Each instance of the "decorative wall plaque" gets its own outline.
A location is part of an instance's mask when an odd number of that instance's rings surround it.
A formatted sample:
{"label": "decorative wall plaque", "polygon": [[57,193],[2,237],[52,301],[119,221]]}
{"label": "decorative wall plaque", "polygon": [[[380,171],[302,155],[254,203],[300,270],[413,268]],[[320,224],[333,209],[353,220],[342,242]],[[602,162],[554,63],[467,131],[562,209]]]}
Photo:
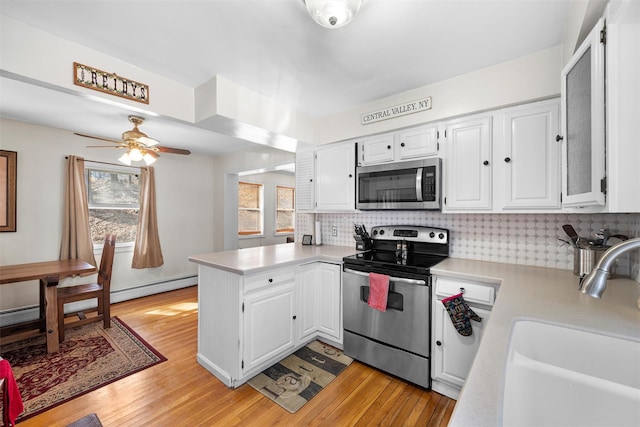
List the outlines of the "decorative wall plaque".
{"label": "decorative wall plaque", "polygon": [[117,75],[117,74],[104,71],[75,62],[73,63],[74,75],[74,84],[102,92],[143,103],[149,104],[149,86]]}
{"label": "decorative wall plaque", "polygon": [[361,124],[364,125],[380,121],[394,118],[427,110],[431,109],[432,107],[431,97],[426,97],[421,99],[390,107],[368,113],[362,114],[361,119]]}

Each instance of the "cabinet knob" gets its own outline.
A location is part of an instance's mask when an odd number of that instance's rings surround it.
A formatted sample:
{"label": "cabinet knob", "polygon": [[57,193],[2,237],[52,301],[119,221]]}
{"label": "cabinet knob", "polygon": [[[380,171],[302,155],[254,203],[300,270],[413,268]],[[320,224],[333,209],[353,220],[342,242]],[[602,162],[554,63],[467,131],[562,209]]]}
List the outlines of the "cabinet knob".
{"label": "cabinet knob", "polygon": [[313,179],[308,180],[311,182],[313,182]]}
{"label": "cabinet knob", "polygon": [[403,142],[399,145],[401,145],[401,147],[405,147],[405,143]]}
{"label": "cabinet knob", "polygon": [[436,345],[439,346],[443,345],[442,344],[441,341],[437,340],[439,341],[436,341]]}
{"label": "cabinet knob", "polygon": [[511,160],[511,158],[509,157],[507,157],[503,160],[507,163],[509,163]]}
{"label": "cabinet knob", "polygon": [[389,151],[391,149],[391,145],[388,145],[387,148]]}
{"label": "cabinet knob", "polygon": [[487,166],[488,164],[489,166],[489,161],[487,160],[486,159],[483,163],[483,165]]}
{"label": "cabinet knob", "polygon": [[564,138],[564,137],[560,135],[556,135],[556,139],[555,137],[556,142],[559,142],[563,140]]}
{"label": "cabinet knob", "polygon": [[273,281],[273,278],[269,278],[268,281],[270,283],[274,282]]}
{"label": "cabinet knob", "polygon": [[293,315],[293,316],[294,321],[297,317],[296,315]]}
{"label": "cabinet knob", "polygon": [[349,174],[349,178],[352,178],[353,175],[351,174]]}

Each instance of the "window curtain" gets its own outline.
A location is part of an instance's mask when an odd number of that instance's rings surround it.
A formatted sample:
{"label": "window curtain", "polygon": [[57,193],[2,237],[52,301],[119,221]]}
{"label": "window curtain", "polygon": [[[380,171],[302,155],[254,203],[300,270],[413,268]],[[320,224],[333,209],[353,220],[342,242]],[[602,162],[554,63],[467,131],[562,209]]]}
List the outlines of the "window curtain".
{"label": "window curtain", "polygon": [[66,165],[63,214],[63,225],[60,254],[60,260],[79,258],[93,265],[97,265],[93,252],[93,247],[90,229],[88,205],[88,198],[84,175],[84,159],[76,156],[68,156]]}
{"label": "window curtain", "polygon": [[164,264],[157,226],[154,171],[153,167],[141,167],[141,174],[140,199],[140,207],[138,217],[138,223],[132,263],[132,268],[140,269],[145,268],[159,267]]}

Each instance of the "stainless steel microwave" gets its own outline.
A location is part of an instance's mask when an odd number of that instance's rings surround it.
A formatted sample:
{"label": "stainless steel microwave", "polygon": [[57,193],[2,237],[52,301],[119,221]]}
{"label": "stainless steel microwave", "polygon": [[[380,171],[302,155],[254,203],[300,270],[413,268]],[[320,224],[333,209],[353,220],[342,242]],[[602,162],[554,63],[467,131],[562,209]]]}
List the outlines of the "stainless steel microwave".
{"label": "stainless steel microwave", "polygon": [[442,163],[440,158],[429,158],[415,161],[399,162],[357,167],[356,172],[357,181],[356,192],[356,208],[363,210],[412,210],[416,209],[427,210],[441,210],[441,167]]}

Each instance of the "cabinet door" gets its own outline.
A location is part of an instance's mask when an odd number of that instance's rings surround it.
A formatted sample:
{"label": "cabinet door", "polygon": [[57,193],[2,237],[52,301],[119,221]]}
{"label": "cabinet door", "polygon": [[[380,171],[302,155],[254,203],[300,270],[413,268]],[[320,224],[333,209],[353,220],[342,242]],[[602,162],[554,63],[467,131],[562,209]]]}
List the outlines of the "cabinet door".
{"label": "cabinet door", "polygon": [[437,126],[424,126],[399,132],[396,137],[397,137],[398,156],[400,160],[416,158],[436,155],[438,151],[437,130]]}
{"label": "cabinet door", "polygon": [[491,158],[491,116],[482,117],[462,119],[448,122],[446,128],[446,152],[445,165],[446,177],[445,208],[453,210],[491,209],[491,175],[492,171]]}
{"label": "cabinet door", "polygon": [[637,163],[640,158],[640,145],[637,140],[640,133],[640,69],[640,1],[621,1],[609,1],[609,12],[606,18],[607,30],[606,75],[606,117],[607,195],[607,212],[640,212],[640,168]]}
{"label": "cabinet door", "polygon": [[315,155],[313,151],[304,151],[296,154],[296,210],[300,211],[313,210],[315,206],[314,191],[315,185],[314,181],[315,171],[314,165],[315,161]]}
{"label": "cabinet door", "polygon": [[562,72],[562,103],[563,181],[563,206],[588,206],[605,204],[605,78],[604,72],[605,62],[604,44],[600,42],[600,35],[605,22],[601,19],[576,52]]}
{"label": "cabinet door", "polygon": [[359,142],[359,160],[363,165],[379,163],[389,162],[394,160],[394,145],[393,134],[384,134],[364,139]]}
{"label": "cabinet door", "polygon": [[503,115],[503,144],[500,158],[495,160],[503,163],[504,170],[503,189],[505,209],[548,208],[560,208],[560,163],[561,149],[560,145],[555,139],[559,131],[559,101],[553,101],[509,109]]}
{"label": "cabinet door", "polygon": [[296,272],[296,288],[298,309],[295,322],[296,334],[296,340],[298,344],[314,334],[318,332],[319,313],[320,309],[318,297],[320,293],[320,279],[318,263],[303,265],[298,268]]}
{"label": "cabinet door", "polygon": [[316,153],[316,208],[319,210],[334,211],[353,211],[355,208],[355,143],[347,143],[333,147],[318,149]]}
{"label": "cabinet door", "polygon": [[441,301],[437,300],[434,304],[434,333],[432,349],[433,365],[434,370],[433,377],[461,387],[464,383],[469,372],[477,351],[485,325],[489,318],[490,312],[484,309],[472,308],[474,312],[482,318],[482,322],[471,321],[473,332],[471,336],[463,336],[459,334],[453,325],[446,309]]}
{"label": "cabinet door", "polygon": [[294,282],[292,280],[273,287],[252,292],[246,295],[244,301],[244,334],[243,371],[245,372],[272,358],[278,354],[294,347]]}
{"label": "cabinet door", "polygon": [[319,323],[318,328],[320,333],[342,344],[342,315],[341,292],[341,269],[339,265],[327,263],[319,263],[319,297],[316,304],[319,304]]}

